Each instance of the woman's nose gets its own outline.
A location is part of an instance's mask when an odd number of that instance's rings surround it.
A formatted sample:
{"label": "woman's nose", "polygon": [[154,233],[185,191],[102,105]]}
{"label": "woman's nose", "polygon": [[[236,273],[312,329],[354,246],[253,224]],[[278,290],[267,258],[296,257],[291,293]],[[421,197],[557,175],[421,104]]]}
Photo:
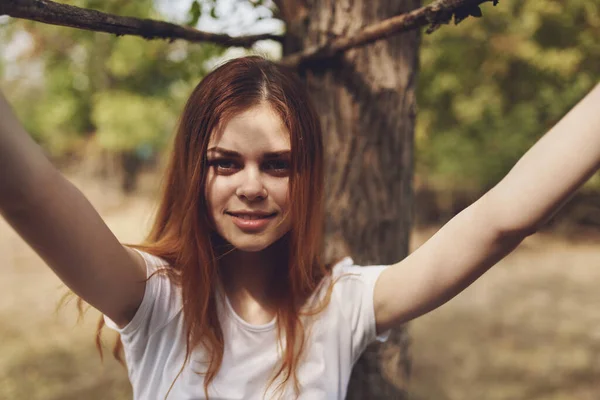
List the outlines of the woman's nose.
{"label": "woman's nose", "polygon": [[240,176],[241,180],[236,192],[237,197],[245,198],[250,201],[266,198],[268,194],[261,177],[260,171],[254,169],[250,169],[245,173]]}

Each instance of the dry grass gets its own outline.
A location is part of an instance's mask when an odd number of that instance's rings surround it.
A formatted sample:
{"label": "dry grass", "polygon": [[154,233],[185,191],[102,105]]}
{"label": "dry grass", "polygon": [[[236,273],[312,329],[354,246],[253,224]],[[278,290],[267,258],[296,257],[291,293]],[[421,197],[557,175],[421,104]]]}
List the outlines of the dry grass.
{"label": "dry grass", "polygon": [[600,289],[600,248],[591,241],[575,243],[545,235],[538,235],[528,239],[512,254],[496,266],[477,282],[446,305],[414,322],[411,326],[414,360],[411,389],[415,399],[456,400],[476,399],[497,400],[585,400],[600,399]]}
{"label": "dry grass", "polygon": [[[600,247],[591,242],[568,242],[545,234],[528,239],[515,253],[503,261],[474,285],[442,308],[414,322],[411,326],[413,341],[413,375],[411,390],[414,400],[529,400],[600,399],[600,266]],[[98,313],[90,311],[83,322],[77,326],[74,307],[68,306],[56,315],[55,308],[64,290],[57,279],[4,222],[0,221],[0,399],[22,400],[129,399],[131,394],[125,370],[108,356],[102,365],[92,342]],[[146,197],[123,198],[114,187],[77,182],[119,238],[127,243],[139,240],[145,231],[152,206]],[[413,242],[422,242],[430,233],[418,231]]]}
{"label": "dry grass", "polygon": [[[11,229],[4,220],[0,220],[0,344],[0,399],[22,400],[131,399],[131,391],[124,368],[111,358],[110,348],[115,336],[106,331],[105,340],[108,353],[102,365],[93,342],[99,313],[89,309],[83,322],[77,323],[77,313],[73,303],[56,312],[57,303],[66,290],[57,278]],[[123,242],[137,242],[143,237],[152,205],[143,197],[123,198],[115,187],[79,181],[78,185],[94,204],[113,231]]]}

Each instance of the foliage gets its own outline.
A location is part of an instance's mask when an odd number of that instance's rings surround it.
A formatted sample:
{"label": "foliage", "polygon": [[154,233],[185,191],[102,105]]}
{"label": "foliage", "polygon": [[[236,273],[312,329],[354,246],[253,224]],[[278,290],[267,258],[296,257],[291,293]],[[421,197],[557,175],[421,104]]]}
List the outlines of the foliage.
{"label": "foliage", "polygon": [[[421,58],[420,80],[418,85],[417,172],[421,177],[427,176],[436,186],[448,185],[485,189],[490,187],[505,175],[518,159],[542,134],[562,117],[600,78],[600,3],[583,0],[566,1],[524,2],[516,0],[502,0],[498,7],[483,6],[485,17],[477,20],[470,18],[457,27],[447,27],[424,37]],[[596,178],[595,186],[600,188],[600,182]]]}
{"label": "foliage", "polygon": [[[116,37],[112,35],[53,26],[21,20],[11,20],[3,29],[2,41],[7,42],[26,32],[27,44],[17,60],[12,60],[13,68],[19,72],[10,77],[5,89],[27,129],[51,155],[61,156],[77,149],[82,139],[94,135],[101,146],[112,151],[127,151],[143,146],[149,146],[156,150],[162,148],[173,130],[176,120],[191,89],[206,73],[206,61],[222,53],[223,49],[212,45],[201,45],[184,42],[148,41],[135,37]],[[77,6],[101,10],[107,12],[146,18],[166,19],[155,11],[153,0],[143,0],[125,3],[115,0],[77,0],[68,2]]]}
{"label": "foliage", "polygon": [[168,107],[168,103],[165,99],[149,97],[118,90],[104,91],[94,97],[92,118],[97,128],[97,142],[101,147],[111,150],[133,150],[145,145],[155,149],[164,147],[166,140],[166,133],[170,132],[174,124],[174,114]]}

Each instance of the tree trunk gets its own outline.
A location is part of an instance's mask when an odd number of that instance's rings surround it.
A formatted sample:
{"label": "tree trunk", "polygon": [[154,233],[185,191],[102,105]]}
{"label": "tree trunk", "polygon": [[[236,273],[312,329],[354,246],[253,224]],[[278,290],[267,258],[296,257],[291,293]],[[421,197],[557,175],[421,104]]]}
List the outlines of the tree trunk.
{"label": "tree trunk", "polygon": [[[362,48],[349,51],[338,57],[300,72],[306,82],[318,109],[324,129],[327,167],[327,217],[326,236],[327,258],[350,254],[358,265],[392,264],[407,256],[413,203],[412,181],[413,169],[413,140],[416,108],[415,89],[418,67],[419,31],[412,31]],[[287,39],[284,45],[284,55],[322,43],[338,35],[351,35],[363,26],[420,7],[420,0],[375,1],[361,0],[283,0],[287,5]],[[399,327],[391,335],[387,343],[370,347],[355,367],[348,391],[348,399],[406,399],[406,384],[410,371],[409,343],[406,327]]]}

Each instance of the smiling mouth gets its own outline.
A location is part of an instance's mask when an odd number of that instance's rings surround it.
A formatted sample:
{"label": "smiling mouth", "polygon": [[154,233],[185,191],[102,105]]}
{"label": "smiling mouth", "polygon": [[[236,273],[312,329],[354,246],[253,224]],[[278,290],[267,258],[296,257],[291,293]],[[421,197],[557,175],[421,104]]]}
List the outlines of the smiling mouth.
{"label": "smiling mouth", "polygon": [[227,212],[226,214],[227,214],[234,217],[245,220],[256,220],[267,219],[273,217],[277,213],[267,214],[240,214]]}
{"label": "smiling mouth", "polygon": [[249,233],[257,233],[267,228],[273,219],[276,213],[269,214],[255,213],[257,214],[239,213],[228,213],[227,214],[232,217],[232,221],[238,228],[244,232]]}

